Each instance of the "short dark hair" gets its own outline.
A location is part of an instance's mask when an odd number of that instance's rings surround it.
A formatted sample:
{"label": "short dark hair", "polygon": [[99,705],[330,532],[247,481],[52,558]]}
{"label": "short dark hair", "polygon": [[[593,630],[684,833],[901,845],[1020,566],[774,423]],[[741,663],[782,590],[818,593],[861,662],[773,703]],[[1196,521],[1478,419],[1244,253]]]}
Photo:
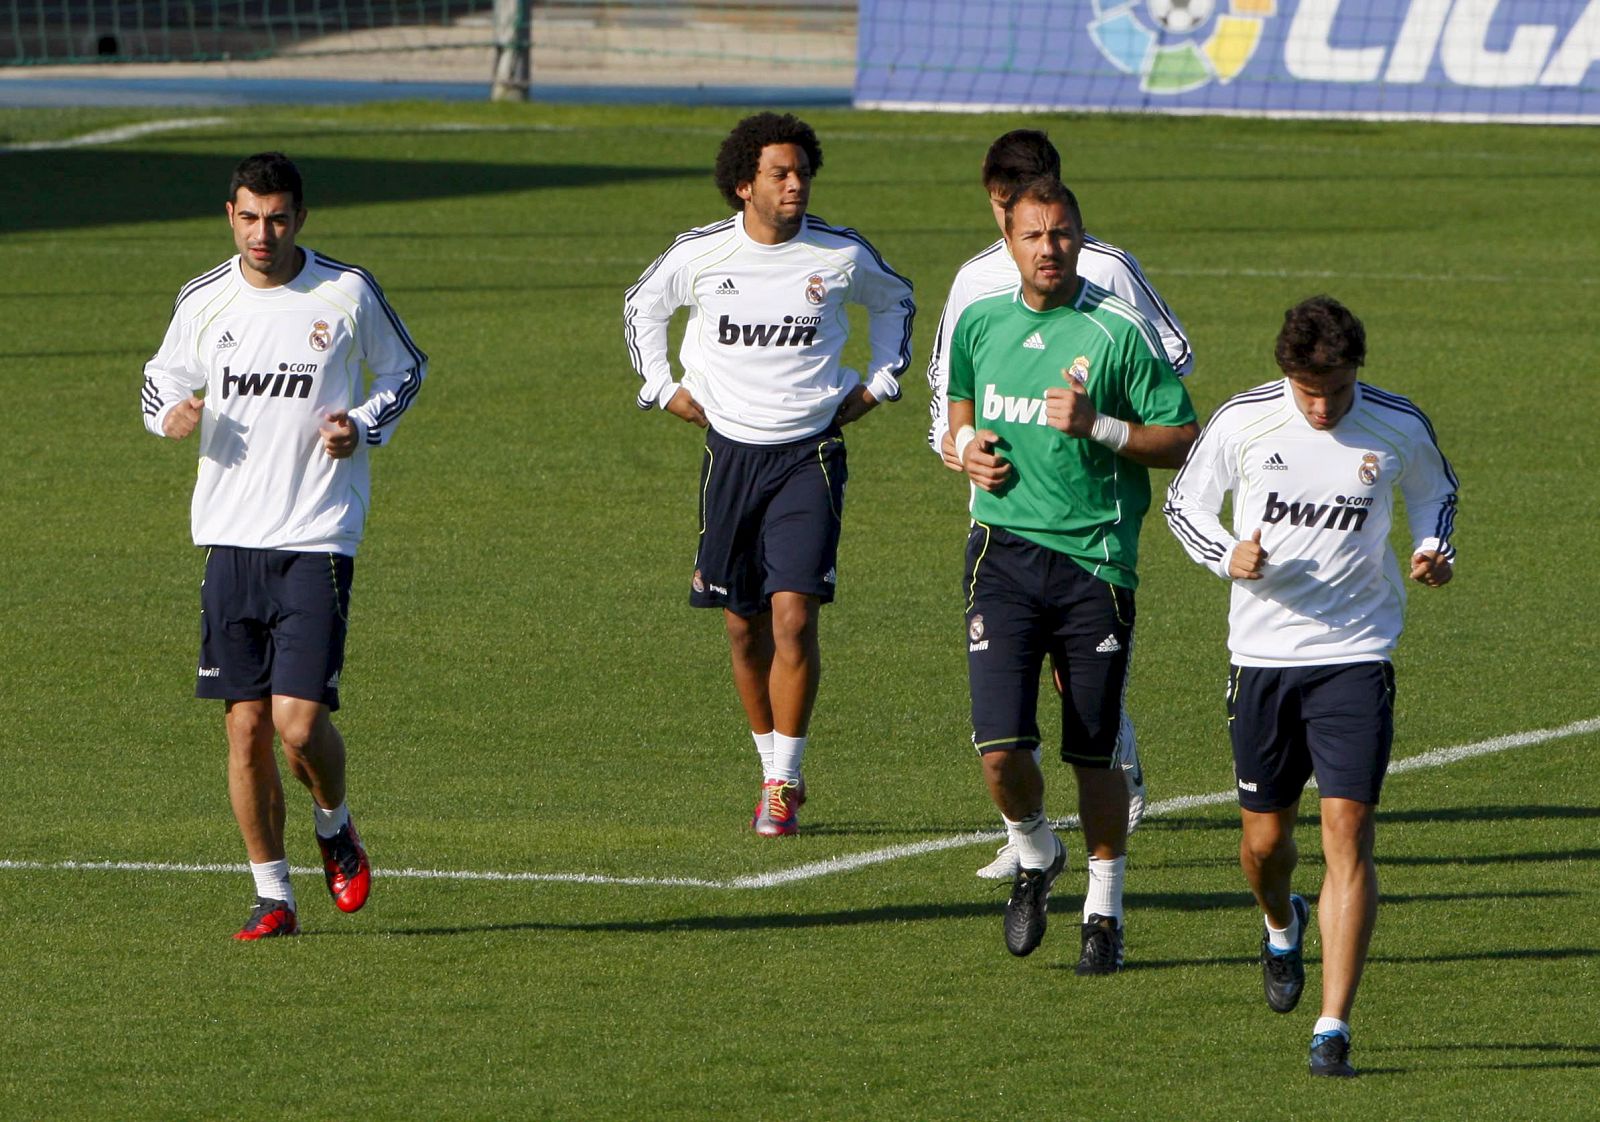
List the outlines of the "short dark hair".
{"label": "short dark hair", "polygon": [[1319,295],[1302,301],[1285,312],[1283,325],[1275,343],[1275,358],[1278,366],[1286,374],[1298,372],[1318,374],[1364,366],[1366,352],[1365,330],[1361,321],[1334,297]]}
{"label": "short dark hair", "polygon": [[287,192],[291,194],[296,213],[303,208],[303,184],[299,169],[283,152],[269,151],[247,157],[235,168],[229,182],[228,202],[236,202],[238,189],[242,186],[258,196]]}
{"label": "short dark hair", "polygon": [[794,144],[805,152],[809,160],[811,174],[815,175],[822,167],[823,155],[814,130],[803,121],[790,114],[777,114],[769,111],[755,114],[741,120],[722,142],[715,162],[714,179],[725,200],[734,211],[742,211],[745,202],[737,195],[737,186],[753,181],[756,176],[762,152],[767,146],[778,144]]}
{"label": "short dark hair", "polygon": [[998,190],[1008,196],[1028,181],[1041,177],[1061,178],[1061,159],[1058,151],[1043,131],[1032,129],[1018,129],[1007,132],[995,140],[988,149],[982,165],[982,180],[986,189]]}
{"label": "short dark hair", "polygon": [[1083,225],[1081,209],[1074,193],[1055,176],[1038,176],[1024,182],[1008,195],[1005,205],[1005,231],[1009,235],[1015,208],[1021,201],[1031,201],[1046,205],[1063,202],[1081,231]]}

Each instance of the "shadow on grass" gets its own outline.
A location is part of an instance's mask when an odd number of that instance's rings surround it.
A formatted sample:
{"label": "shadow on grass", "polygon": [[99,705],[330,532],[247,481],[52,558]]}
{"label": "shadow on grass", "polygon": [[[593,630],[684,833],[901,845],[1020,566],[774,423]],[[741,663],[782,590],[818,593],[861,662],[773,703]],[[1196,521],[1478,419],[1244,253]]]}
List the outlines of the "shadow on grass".
{"label": "shadow on grass", "polygon": [[1380,807],[1377,813],[1378,823],[1420,823],[1600,818],[1600,806],[1519,805],[1515,806],[1486,806],[1387,811]]}
{"label": "shadow on grass", "polygon": [[[111,148],[9,153],[0,157],[0,231],[12,232],[110,226],[215,216],[221,231],[227,183],[237,159],[249,153],[244,143],[237,156]],[[707,214],[716,215],[709,165],[666,168],[604,163],[536,163],[537,152],[523,147],[527,163],[371,159],[306,153],[295,157],[306,179],[306,204],[309,210],[353,204],[424,203],[434,200],[555,188],[581,188],[669,179],[702,178],[707,180]],[[139,207],[108,206],[109,193],[124,185],[136,186]],[[395,215],[396,226],[417,225],[415,214]],[[312,225],[307,244],[316,244]]]}
{"label": "shadow on grass", "polygon": [[[478,284],[384,285],[386,296],[402,299],[415,295],[445,295],[449,294],[480,295],[492,293],[503,293],[513,296],[528,292],[543,291],[577,292],[582,291],[616,294],[632,282],[638,272],[619,268],[617,281],[585,283],[562,281],[498,284],[488,283]],[[17,302],[51,300],[59,302],[77,299],[93,300],[126,298],[127,291],[76,289],[72,291],[0,293],[0,302],[13,301]],[[63,354],[87,356],[127,353],[127,349],[115,351],[42,352],[51,356]],[[226,241],[219,240],[216,245],[215,264],[226,260],[230,255]],[[0,357],[26,358],[35,356],[27,352],[0,352]],[[322,249],[317,239],[309,239],[304,243],[314,249]]]}
{"label": "shadow on grass", "polygon": [[1418,866],[1485,865],[1507,863],[1546,862],[1580,862],[1600,860],[1600,848],[1447,856],[1421,855],[1386,855],[1380,851],[1376,857],[1380,870],[1385,866]]}
{"label": "shadow on grass", "polygon": [[578,922],[532,921],[440,927],[392,928],[366,933],[342,931],[308,932],[302,937],[363,937],[373,935],[408,937],[454,936],[491,933],[534,932],[673,934],[688,932],[720,932],[907,923],[997,916],[996,904],[987,903],[896,905],[873,908],[805,913],[765,913],[750,915],[698,915],[651,920]]}
{"label": "shadow on grass", "polygon": [[[307,932],[305,937],[430,937],[523,932],[604,932],[642,934],[776,930],[992,918],[997,920],[1003,909],[1004,882],[996,882],[992,899],[952,904],[911,904],[815,912],[767,912],[749,915],[708,914],[649,920],[617,920],[582,922],[549,920],[383,929],[369,932],[327,931]],[[1248,894],[1230,893],[1133,893],[1126,898],[1129,911],[1162,910],[1189,912],[1212,910],[1248,910],[1251,906]],[[1580,958],[1600,954],[1593,950],[1574,948],[1551,950],[1498,950],[1459,955],[1419,956],[1374,956],[1372,961],[1400,963],[1535,958]],[[1226,965],[1256,965],[1255,956],[1199,957],[1130,963],[1130,968],[1148,969]],[[1520,895],[1532,897],[1560,894],[1528,892]],[[1470,899],[1474,894],[1431,898]],[[1505,893],[1494,893],[1492,898],[1503,898]]]}
{"label": "shadow on grass", "polygon": [[1440,1044],[1391,1046],[1384,1048],[1384,1052],[1448,1052],[1459,1056],[1464,1053],[1533,1053],[1574,1054],[1593,1058],[1513,1062],[1505,1061],[1487,1062],[1491,1057],[1484,1057],[1486,1062],[1469,1062],[1458,1066],[1484,1070],[1551,1070],[1600,1068],[1600,1045],[1533,1042],[1490,1042],[1477,1044]]}
{"label": "shadow on grass", "polygon": [[[1515,806],[1482,806],[1392,811],[1379,806],[1376,815],[1378,827],[1399,824],[1507,821],[1539,821],[1600,818],[1600,806],[1519,805]],[[1209,815],[1161,816],[1147,819],[1140,829],[1212,831],[1239,831],[1237,815]],[[1308,792],[1303,804],[1304,811],[1297,820],[1297,830],[1320,830],[1321,820],[1315,809],[1316,797],[1314,792]]]}
{"label": "shadow on grass", "polygon": [[[1548,949],[1500,949],[1469,953],[1408,956],[1374,955],[1369,957],[1368,963],[1404,964],[1427,964],[1447,962],[1583,959],[1596,956],[1600,951],[1590,948],[1575,947]],[[1147,959],[1131,954],[1124,964],[1123,971],[1205,968],[1215,967],[1260,969],[1257,955],[1204,955],[1177,958]],[[1305,957],[1306,966],[1321,966],[1320,954],[1308,953]],[[1048,969],[1072,969],[1075,964],[1067,961],[1049,963]],[[1600,1051],[1600,1046],[1593,1048],[1583,1047],[1564,1048],[1568,1051]]]}
{"label": "shadow on grass", "polygon": [[1521,960],[1552,961],[1572,959],[1580,960],[1600,958],[1600,948],[1588,947],[1570,947],[1566,948],[1500,948],[1469,952],[1410,955],[1377,954],[1369,956],[1368,963],[1407,964],[1428,964],[1452,962],[1508,961]]}
{"label": "shadow on grass", "polygon": [[0,359],[52,359],[75,358],[127,358],[133,356],[147,357],[147,349],[135,348],[113,348],[96,350],[24,351],[0,351]]}

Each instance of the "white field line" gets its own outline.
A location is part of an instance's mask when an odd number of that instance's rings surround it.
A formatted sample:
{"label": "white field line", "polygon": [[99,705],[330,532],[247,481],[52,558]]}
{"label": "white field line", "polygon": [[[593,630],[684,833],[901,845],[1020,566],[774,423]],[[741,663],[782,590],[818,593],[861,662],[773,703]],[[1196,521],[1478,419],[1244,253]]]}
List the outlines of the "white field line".
{"label": "white field line", "polygon": [[[373,868],[374,876],[408,879],[523,883],[553,883],[656,887],[681,887],[715,889],[754,889],[774,887],[926,854],[992,842],[1002,835],[1000,830],[986,830],[894,846],[796,866],[790,869],[718,880],[686,877],[617,877],[592,874]],[[1389,774],[1444,766],[1458,761],[1600,731],[1600,718],[1592,718],[1555,728],[1505,735],[1467,745],[1438,749],[1390,763]],[[196,864],[126,861],[37,861],[0,859],[0,870],[189,873],[245,873],[246,864]],[[1155,802],[1146,809],[1147,819],[1186,810],[1233,802],[1237,794],[1232,789],[1203,795],[1182,796]],[[1077,825],[1076,815],[1054,821],[1059,829]],[[320,867],[294,867],[291,872],[304,875],[320,873]]]}
{"label": "white field line", "polygon": [[0,152],[47,151],[117,143],[161,132],[178,131],[226,123],[227,118],[212,116],[195,118],[182,118],[138,123],[97,131],[66,139],[26,142],[9,146],[0,146]]}

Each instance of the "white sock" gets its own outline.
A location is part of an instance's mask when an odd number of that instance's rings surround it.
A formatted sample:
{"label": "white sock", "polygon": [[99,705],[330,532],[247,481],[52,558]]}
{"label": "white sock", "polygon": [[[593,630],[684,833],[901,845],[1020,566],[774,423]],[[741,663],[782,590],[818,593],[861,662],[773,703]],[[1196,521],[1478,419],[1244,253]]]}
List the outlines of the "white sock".
{"label": "white sock", "polygon": [[342,802],[338,807],[330,810],[321,807],[313,803],[316,833],[319,838],[326,839],[334,837],[350,821],[347,802]]}
{"label": "white sock", "polygon": [[768,777],[769,779],[787,782],[798,782],[801,772],[802,761],[807,737],[793,737],[773,731],[772,735],[773,749],[772,765]]}
{"label": "white sock", "polygon": [[1126,855],[1113,859],[1100,859],[1091,855],[1088,860],[1088,886],[1083,907],[1083,920],[1087,923],[1092,914],[1114,919],[1119,928],[1123,924],[1123,890],[1126,860]]}
{"label": "white sock", "polygon": [[773,763],[774,747],[773,742],[774,732],[757,733],[752,730],[751,734],[761,762],[764,781],[773,778]]}
{"label": "white sock", "polygon": [[295,900],[289,877],[289,865],[287,858],[263,863],[250,862],[250,870],[254,879],[257,896],[269,899],[286,901],[292,911],[295,907]]}
{"label": "white sock", "polygon": [[1324,1016],[1318,1018],[1314,1026],[1313,1033],[1314,1037],[1323,1033],[1334,1032],[1340,1033],[1348,1039],[1351,1035],[1351,1030],[1348,1023],[1336,1018]]}
{"label": "white sock", "polygon": [[1057,857],[1059,842],[1049,826],[1043,808],[1018,822],[1001,815],[1006,826],[1009,840],[1018,853],[1021,867],[1029,869],[1044,869],[1051,865]]}
{"label": "white sock", "polygon": [[1273,950],[1286,951],[1293,949],[1299,938],[1299,918],[1291,907],[1291,923],[1288,927],[1280,930],[1272,926],[1269,918],[1265,919],[1269,945]]}

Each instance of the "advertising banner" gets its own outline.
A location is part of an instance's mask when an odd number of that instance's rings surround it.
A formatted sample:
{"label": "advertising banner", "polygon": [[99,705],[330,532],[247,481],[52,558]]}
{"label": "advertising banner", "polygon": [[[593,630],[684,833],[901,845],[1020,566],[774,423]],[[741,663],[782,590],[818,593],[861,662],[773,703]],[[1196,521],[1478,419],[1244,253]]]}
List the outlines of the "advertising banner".
{"label": "advertising banner", "polygon": [[1098,110],[1286,116],[1576,123],[1600,123],[1600,0],[952,0],[861,0],[855,103],[864,108]]}

